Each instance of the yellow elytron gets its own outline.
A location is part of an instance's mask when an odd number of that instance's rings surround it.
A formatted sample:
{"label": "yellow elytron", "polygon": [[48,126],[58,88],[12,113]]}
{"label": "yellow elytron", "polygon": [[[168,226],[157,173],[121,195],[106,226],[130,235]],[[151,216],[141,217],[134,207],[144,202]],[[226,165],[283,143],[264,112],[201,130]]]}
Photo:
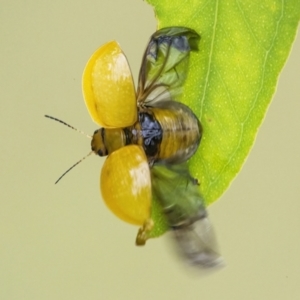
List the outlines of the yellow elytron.
{"label": "yellow elytron", "polygon": [[126,58],[119,46],[115,41],[110,42],[101,47],[92,55],[85,68],[83,75],[83,93],[86,105],[92,118],[101,128],[94,133],[91,145],[94,152],[100,156],[109,155],[103,166],[100,182],[102,195],[106,203],[115,214],[126,222],[141,225],[149,218],[151,199],[151,182],[150,177],[144,169],[146,165],[152,166],[155,162],[160,161],[167,163],[182,163],[192,156],[197,149],[201,138],[202,131],[200,123],[192,111],[182,103],[174,101],[181,92],[183,83],[187,75],[190,50],[196,50],[199,38],[198,34],[191,29],[180,27],[170,27],[155,32],[151,37],[143,58],[136,93],[131,72]]}

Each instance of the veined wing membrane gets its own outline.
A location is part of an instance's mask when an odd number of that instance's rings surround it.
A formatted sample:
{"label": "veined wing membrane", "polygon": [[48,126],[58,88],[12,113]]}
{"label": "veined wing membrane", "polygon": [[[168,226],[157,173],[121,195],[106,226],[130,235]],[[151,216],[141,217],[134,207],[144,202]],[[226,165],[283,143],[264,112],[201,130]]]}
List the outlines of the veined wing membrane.
{"label": "veined wing membrane", "polygon": [[182,91],[182,87],[188,72],[190,50],[197,50],[200,37],[194,30],[188,28],[178,27],[168,27],[157,31],[152,36],[144,54],[140,71],[137,92],[137,99],[138,105],[145,104],[145,105],[154,106],[158,101],[169,100],[176,100]]}
{"label": "veined wing membrane", "polygon": [[207,215],[203,199],[199,191],[198,183],[190,174],[186,161],[185,163],[173,165],[163,164],[156,164],[151,168],[152,192],[155,198],[160,204],[165,214],[167,222],[179,246],[181,254],[192,264],[202,267],[212,267],[221,265],[223,261],[217,249],[217,244],[214,232]]}

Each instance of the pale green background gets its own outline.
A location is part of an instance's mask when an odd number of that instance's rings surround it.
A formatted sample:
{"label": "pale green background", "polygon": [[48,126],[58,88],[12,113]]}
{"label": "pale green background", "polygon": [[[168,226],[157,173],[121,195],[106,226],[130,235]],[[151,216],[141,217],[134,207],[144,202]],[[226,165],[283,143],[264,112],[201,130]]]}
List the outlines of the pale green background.
{"label": "pale green background", "polygon": [[58,117],[91,134],[96,128],[88,114],[81,95],[81,74],[87,59],[98,46],[112,39],[118,40],[127,55],[136,80],[142,55],[150,34],[155,31],[156,25],[152,8],[140,0],[38,1],[1,1],[0,11],[1,133],[0,265],[0,300],[27,299],[199,299],[204,300],[251,299],[300,299],[300,101],[300,36],[296,41],[289,60],[280,78],[277,92],[250,156],[242,171],[224,196],[209,209],[227,265],[221,271],[202,277],[196,276],[177,259],[165,237],[148,242],[145,248],[134,247],[136,228],[121,222],[107,210],[99,195],[98,180],[102,159],[92,156],[71,172],[55,187],[54,182],[65,170],[90,150],[89,140],[71,130],[43,117],[45,113]]}

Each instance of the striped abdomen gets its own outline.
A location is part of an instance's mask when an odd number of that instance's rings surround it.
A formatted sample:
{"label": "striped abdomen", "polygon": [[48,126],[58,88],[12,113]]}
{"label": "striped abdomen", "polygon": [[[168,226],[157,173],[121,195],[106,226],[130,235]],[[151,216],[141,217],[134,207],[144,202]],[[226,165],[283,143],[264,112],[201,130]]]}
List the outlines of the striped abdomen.
{"label": "striped abdomen", "polygon": [[175,101],[164,101],[159,106],[146,108],[147,111],[139,112],[139,121],[144,141],[144,149],[148,158],[153,157],[154,160],[162,160],[171,163],[178,163],[188,160],[195,152],[199,145],[202,133],[202,128],[197,118],[189,108],[183,104]]}

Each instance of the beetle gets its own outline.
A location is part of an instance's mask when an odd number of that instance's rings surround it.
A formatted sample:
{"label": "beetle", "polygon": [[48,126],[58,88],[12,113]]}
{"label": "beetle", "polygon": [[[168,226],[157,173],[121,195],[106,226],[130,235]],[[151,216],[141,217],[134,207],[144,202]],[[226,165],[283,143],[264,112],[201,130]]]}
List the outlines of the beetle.
{"label": "beetle", "polygon": [[[125,56],[116,42],[110,42],[98,49],[92,56],[86,66],[83,76],[83,92],[87,108],[94,121],[102,127],[94,132],[91,145],[92,151],[101,156],[109,155],[102,168],[100,183],[103,198],[114,213],[127,222],[143,224],[137,235],[136,245],[144,245],[153,226],[152,220],[146,217],[151,207],[150,203],[153,197],[159,202],[166,217],[169,228],[173,233],[183,253],[192,263],[210,267],[219,264],[222,260],[216,249],[215,238],[208,219],[203,199],[199,191],[196,180],[191,176],[186,161],[197,151],[202,135],[202,125],[190,108],[177,101],[181,94],[188,71],[190,52],[198,50],[199,35],[192,29],[181,27],[168,27],[157,31],[151,37],[142,59],[136,95],[130,70]],[[131,202],[137,203],[134,210]]]}
{"label": "beetle", "polygon": [[[148,163],[150,167],[157,162],[164,162],[169,164],[180,163],[189,159],[198,148],[202,134],[202,128],[198,119],[189,107],[177,101],[182,92],[183,84],[187,76],[190,52],[196,50],[200,36],[193,30],[183,27],[168,27],[155,32],[151,37],[143,57],[138,82],[137,92],[135,92],[132,76],[126,57],[116,41],[109,42],[96,50],[89,60],[83,72],[83,95],[88,110],[92,118],[101,128],[95,131],[92,138],[91,147],[93,152],[100,156],[108,156],[102,168],[100,182],[101,192],[105,202],[117,216],[126,221],[135,224],[140,224],[145,221],[145,216],[149,213],[151,198],[151,187],[150,176],[147,184],[143,185],[134,181],[128,173],[139,173],[135,168],[140,168],[141,162]],[[138,214],[135,210],[134,215],[129,217],[131,207],[129,203],[139,203]],[[135,190],[143,186],[142,191],[132,192],[133,185]],[[128,147],[135,144],[140,147]],[[126,210],[125,214],[120,212]]]}
{"label": "beetle", "polygon": [[[203,199],[199,191],[197,180],[191,176],[186,161],[197,151],[202,135],[202,127],[200,121],[190,108],[178,101],[183,91],[183,85],[188,73],[190,51],[197,51],[200,37],[194,30],[183,27],[167,27],[156,31],[151,37],[143,57],[139,75],[137,91],[135,91],[132,75],[126,57],[116,41],[109,42],[96,50],[87,63],[83,73],[82,82],[84,100],[91,117],[101,127],[92,134],[91,151],[100,156],[107,156],[101,171],[100,180],[100,188],[103,199],[112,212],[121,219],[129,223],[142,226],[137,234],[136,245],[144,245],[154,224],[151,218],[151,203],[154,198],[159,203],[166,218],[169,228],[173,233],[185,256],[194,264],[205,266],[219,265],[220,257],[215,248],[214,235],[209,223]],[[66,125],[71,126],[59,120]]]}

